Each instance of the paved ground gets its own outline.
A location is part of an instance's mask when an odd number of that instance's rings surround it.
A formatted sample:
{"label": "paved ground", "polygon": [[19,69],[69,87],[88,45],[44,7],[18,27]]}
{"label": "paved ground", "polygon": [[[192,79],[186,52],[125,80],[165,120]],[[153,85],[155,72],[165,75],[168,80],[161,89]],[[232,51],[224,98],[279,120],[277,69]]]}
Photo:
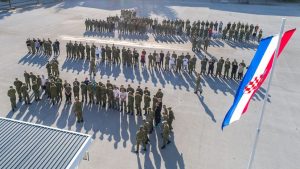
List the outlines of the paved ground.
{"label": "paved ground", "polygon": [[[205,77],[203,81],[204,91],[203,97],[197,97],[192,91],[194,78],[187,75],[178,76],[170,73],[131,70],[118,67],[110,68],[100,64],[102,80],[98,72],[96,80],[105,81],[109,79],[116,84],[131,84],[135,87],[140,83],[141,87],[148,86],[153,94],[159,88],[163,88],[165,104],[173,107],[175,113],[174,132],[171,138],[172,142],[164,151],[158,148],[161,144],[159,129],[150,137],[151,145],[146,153],[142,153],[138,156],[132,152],[135,141],[135,134],[137,127],[141,122],[141,118],[129,117],[114,111],[107,111],[93,107],[85,106],[85,122],[83,126],[75,124],[75,119],[70,106],[58,105],[52,107],[49,103],[43,102],[29,106],[21,105],[17,112],[10,112],[9,100],[6,95],[7,89],[13,82],[15,77],[22,79],[24,70],[42,74],[46,73],[45,66],[47,59],[39,56],[28,56],[25,41],[27,37],[60,39],[62,48],[62,54],[59,58],[63,79],[71,81],[76,77],[82,79],[87,76],[87,65],[80,62],[72,62],[65,59],[65,52],[64,45],[69,40],[94,42],[98,45],[105,43],[114,44],[148,50],[171,50],[190,52],[191,44],[178,42],[169,43],[158,41],[151,35],[135,40],[130,37],[120,37],[116,34],[111,36],[104,34],[96,36],[85,34],[83,20],[88,17],[99,18],[119,14],[121,8],[136,8],[139,15],[160,18],[178,18],[194,20],[198,19],[203,20],[241,21],[261,25],[265,35],[277,33],[283,16],[287,17],[286,29],[300,27],[300,17],[299,4],[266,6],[227,4],[219,4],[191,1],[140,1],[136,0],[124,1],[80,1],[72,0],[56,4],[50,4],[46,6],[23,9],[19,9],[13,12],[0,14],[0,73],[1,116],[8,117],[81,132],[91,134],[95,140],[90,149],[90,161],[83,161],[79,168],[91,169],[98,168],[108,168],[112,169],[127,168],[184,168],[225,169],[246,168],[251,149],[265,88],[261,89],[250,104],[247,114],[238,122],[227,128],[222,132],[220,128],[223,118],[231,104],[238,84],[232,81]],[[271,104],[267,105],[266,114],[255,161],[254,168],[275,169],[299,169],[300,146],[299,119],[299,107],[300,93],[298,89],[299,66],[300,62],[299,33],[297,31],[278,62],[271,90]],[[254,53],[255,45],[240,45],[236,46],[222,41],[216,41],[213,46],[209,48],[209,55],[217,57],[228,57],[232,59],[244,60],[249,63]],[[202,53],[197,56],[202,58]]]}

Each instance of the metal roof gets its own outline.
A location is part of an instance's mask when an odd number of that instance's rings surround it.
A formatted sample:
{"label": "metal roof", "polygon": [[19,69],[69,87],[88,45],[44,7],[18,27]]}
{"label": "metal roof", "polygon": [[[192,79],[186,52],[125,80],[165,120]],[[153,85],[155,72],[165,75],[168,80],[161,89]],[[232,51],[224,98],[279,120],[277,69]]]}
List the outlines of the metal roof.
{"label": "metal roof", "polygon": [[81,161],[92,141],[91,137],[88,135],[70,131],[63,130],[31,123],[14,120],[0,117],[0,169],[40,169],[44,168],[51,169],[57,168],[58,169],[72,169],[78,166],[79,162]]}

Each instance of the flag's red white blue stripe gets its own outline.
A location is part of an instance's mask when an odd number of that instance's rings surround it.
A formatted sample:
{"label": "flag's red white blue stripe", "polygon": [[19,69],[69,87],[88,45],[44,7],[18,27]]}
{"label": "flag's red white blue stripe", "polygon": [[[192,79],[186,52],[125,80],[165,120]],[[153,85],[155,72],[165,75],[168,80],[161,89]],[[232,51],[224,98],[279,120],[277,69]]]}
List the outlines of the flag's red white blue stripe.
{"label": "flag's red white blue stripe", "polygon": [[[279,36],[275,35],[267,38],[262,39],[258,47],[254,57],[236,93],[235,98],[233,104],[227,113],[223,121],[222,129],[226,126],[240,119],[241,115],[246,112],[249,102],[254,94],[260,87],[264,81],[267,77],[270,71],[271,70]],[[278,57],[295,31],[295,29],[287,31],[283,34],[280,45],[279,50]]]}

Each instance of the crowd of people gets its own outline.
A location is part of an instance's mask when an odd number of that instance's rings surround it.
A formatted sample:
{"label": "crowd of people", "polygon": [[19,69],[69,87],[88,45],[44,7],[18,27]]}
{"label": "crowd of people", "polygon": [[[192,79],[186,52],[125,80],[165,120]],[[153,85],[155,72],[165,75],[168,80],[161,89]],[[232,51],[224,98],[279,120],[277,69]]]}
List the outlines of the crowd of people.
{"label": "crowd of people", "polygon": [[112,46],[106,45],[98,48],[95,44],[90,45],[86,43],[85,46],[80,42],[79,45],[75,40],[74,45],[71,41],[66,45],[67,51],[67,58],[72,59],[85,59],[90,60],[90,74],[96,74],[96,60],[99,59],[101,63],[112,64],[121,64],[124,66],[130,67],[133,66],[138,68],[140,64],[142,68],[146,68],[148,64],[148,69],[153,69],[153,68],[162,70],[180,72],[183,70],[191,74],[195,71],[197,59],[195,55],[191,56],[188,52],[185,55],[184,53],[178,54],[174,51],[172,53],[168,51],[166,53],[161,50],[160,52],[155,50],[147,55],[147,51],[143,49],[140,53],[135,49],[125,48],[124,45],[122,49],[121,49],[113,44]]}
{"label": "crowd of people", "polygon": [[28,54],[32,54],[33,55],[38,54],[45,55],[49,57],[51,57],[53,53],[56,57],[57,56],[60,54],[60,42],[57,40],[56,39],[53,43],[48,37],[48,40],[42,39],[42,40],[38,38],[37,39],[33,38],[33,39],[28,38],[26,41],[26,45],[28,50]]}
{"label": "crowd of people", "polygon": [[223,21],[200,21],[200,20],[192,22],[188,19],[185,21],[181,19],[177,19],[173,20],[169,19],[164,19],[160,22],[156,19],[149,18],[145,17],[136,17],[136,10],[121,10],[121,17],[116,16],[112,17],[107,17],[106,21],[104,20],[90,19],[86,19],[85,23],[86,31],[93,31],[100,32],[107,31],[111,32],[117,28],[119,33],[140,34],[144,34],[149,31],[155,34],[162,35],[180,35],[180,36],[184,34],[191,38],[191,41],[196,44],[202,44],[206,38],[210,39],[212,37],[216,38],[220,37],[224,40],[244,41],[246,42],[253,41],[257,40],[259,42],[262,36],[262,29],[259,30],[259,25],[254,26],[253,24],[243,23],[239,21],[237,23],[233,22],[234,23],[229,22],[223,26]]}
{"label": "crowd of people", "polygon": [[[55,59],[47,64],[48,78],[43,75],[37,75],[31,72],[29,73],[24,70],[24,82],[16,78],[13,84],[16,87],[10,86],[7,94],[11,102],[12,112],[17,108],[17,95],[19,103],[24,101],[27,105],[31,104],[30,91],[32,91],[36,102],[41,101],[41,97],[43,94],[47,97],[43,97],[50,101],[54,105],[62,102],[63,96],[63,90],[65,95],[65,104],[72,104],[72,95],[74,95],[75,103],[74,101],[73,110],[76,115],[78,124],[83,122],[83,103],[94,104],[98,105],[105,109],[110,109],[133,115],[134,114],[141,116],[143,110],[145,117],[143,125],[139,129],[137,135],[137,153],[139,150],[139,145],[143,145],[146,151],[146,145],[149,141],[148,134],[151,134],[154,125],[156,126],[162,123],[163,134],[162,136],[164,141],[162,148],[164,148],[169,142],[169,135],[172,128],[172,123],[175,118],[172,108],[162,104],[164,94],[160,88],[151,98],[151,92],[146,86],[143,90],[139,85],[136,90],[128,84],[127,88],[123,85],[118,86],[113,84],[108,80],[107,80],[106,84],[85,78],[86,80],[79,82],[76,77],[71,86],[71,84],[65,80],[64,81],[59,77],[59,73],[56,69],[58,63]],[[80,93],[81,95],[81,102],[80,99]]]}

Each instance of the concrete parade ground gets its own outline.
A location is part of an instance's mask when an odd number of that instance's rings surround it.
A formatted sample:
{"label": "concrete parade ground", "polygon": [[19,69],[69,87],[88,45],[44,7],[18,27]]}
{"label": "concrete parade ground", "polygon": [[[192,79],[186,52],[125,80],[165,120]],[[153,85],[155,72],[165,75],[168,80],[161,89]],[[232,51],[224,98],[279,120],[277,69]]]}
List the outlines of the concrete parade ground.
{"label": "concrete parade ground", "polygon": [[[117,32],[111,33],[96,33],[86,32],[84,22],[86,18],[97,19],[105,19],[109,16],[120,15],[120,9],[135,9],[138,16],[156,18],[160,21],[164,19],[188,19],[192,22],[196,20],[222,21],[226,27],[227,22],[240,22],[257,25],[263,30],[263,37],[279,33],[281,18],[287,18],[285,29],[300,28],[300,3],[263,5],[220,3],[214,3],[206,1],[186,0],[179,1],[167,0],[98,0],[67,0],[48,4],[21,8],[11,11],[0,11],[0,116],[84,133],[91,135],[94,141],[89,150],[90,161],[84,160],[79,164],[79,169],[166,169],[243,169],[247,166],[266,89],[267,83],[257,92],[250,103],[247,113],[238,121],[221,131],[221,126],[223,118],[232,104],[239,81],[207,76],[203,76],[201,83],[204,91],[202,96],[194,94],[195,76],[184,73],[179,74],[156,70],[129,68],[121,66],[111,66],[98,63],[97,68],[96,82],[100,81],[104,83],[109,80],[117,86],[130,84],[135,90],[139,84],[142,88],[149,87],[152,97],[160,87],[164,93],[163,104],[172,107],[176,119],[173,123],[173,131],[170,137],[171,143],[162,150],[161,128],[157,126],[149,137],[150,142],[145,153],[142,149],[139,154],[134,153],[136,146],[136,140],[135,136],[138,128],[142,123],[142,117],[129,115],[113,110],[100,108],[96,105],[85,105],[83,110],[84,124],[77,124],[71,105],[66,105],[64,96],[61,103],[53,105],[43,96],[41,102],[34,102],[32,91],[29,91],[33,102],[29,106],[19,102],[16,111],[12,112],[9,98],[6,93],[17,77],[24,82],[24,71],[47,76],[46,63],[50,59],[45,56],[27,54],[28,51],[25,42],[27,38],[42,38],[60,41],[61,53],[58,57],[61,78],[71,83],[77,78],[82,81],[89,76],[89,63],[81,60],[77,61],[66,59],[66,43],[70,41],[93,43],[99,47],[106,44],[110,45],[114,44],[120,47],[135,48],[140,52],[144,49],[148,52],[174,51],[178,54],[189,52],[192,56],[196,54],[197,60],[196,72],[200,72],[200,59],[204,56],[210,57],[235,59],[240,63],[243,59],[249,65],[257,47],[257,43],[232,42],[215,39],[208,48],[208,53],[203,52],[195,54],[191,49],[192,45],[188,37],[184,36],[166,40],[151,33],[142,36],[138,35],[122,35]],[[284,50],[277,63],[269,95],[270,99],[267,105],[260,138],[257,148],[253,169],[299,169],[300,160],[300,93],[299,89],[300,75],[300,35],[298,29]]]}

